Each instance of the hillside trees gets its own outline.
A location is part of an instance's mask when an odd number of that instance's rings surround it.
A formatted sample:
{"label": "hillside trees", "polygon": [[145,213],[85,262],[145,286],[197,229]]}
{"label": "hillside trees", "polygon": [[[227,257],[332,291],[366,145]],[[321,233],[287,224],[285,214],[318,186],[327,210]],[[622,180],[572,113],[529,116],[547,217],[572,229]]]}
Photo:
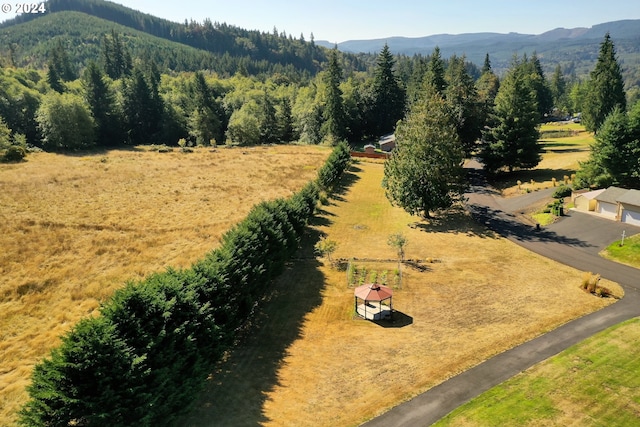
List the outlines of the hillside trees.
{"label": "hillside trees", "polygon": [[101,61],[105,72],[111,79],[118,79],[129,74],[133,66],[133,63],[131,55],[128,49],[124,44],[118,33],[113,29],[110,34],[105,34],[102,39]]}
{"label": "hillside trees", "polygon": [[594,69],[591,73],[587,85],[587,95],[582,112],[582,120],[587,130],[596,132],[600,126],[605,120],[607,115],[617,107],[624,111],[626,108],[626,97],[621,69],[616,57],[615,47],[608,32],[600,46],[599,55]]}
{"label": "hillside trees", "polygon": [[432,88],[422,99],[412,106],[405,119],[400,122],[396,131],[396,148],[393,156],[385,163],[383,184],[387,198],[395,205],[401,207],[411,214],[429,218],[434,211],[448,208],[461,199],[465,187],[464,174],[462,166],[464,154],[463,148],[459,141],[456,128],[451,116],[446,102],[438,92],[436,88]]}
{"label": "hillside trees", "polygon": [[479,155],[483,162],[486,170],[490,172],[496,172],[505,167],[510,171],[518,168],[527,169],[535,167],[541,159],[541,148],[538,142],[539,111],[537,107],[536,96],[527,81],[527,75],[516,61],[503,80],[496,98],[494,111],[489,120],[488,128],[484,129],[482,147]]}

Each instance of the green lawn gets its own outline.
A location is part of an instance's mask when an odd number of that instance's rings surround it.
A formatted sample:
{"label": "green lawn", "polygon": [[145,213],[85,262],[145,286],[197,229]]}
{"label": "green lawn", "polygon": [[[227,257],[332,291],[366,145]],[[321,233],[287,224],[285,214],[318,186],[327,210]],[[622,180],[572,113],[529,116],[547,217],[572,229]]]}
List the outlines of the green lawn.
{"label": "green lawn", "polygon": [[616,241],[606,248],[601,254],[604,257],[611,260],[640,268],[640,234],[639,234],[625,238],[623,247],[621,244],[621,240]]}
{"label": "green lawn", "polygon": [[631,426],[640,424],[640,360],[637,356],[637,346],[640,341],[640,319],[634,319],[618,325],[598,334],[488,391],[457,409],[434,425],[438,427],[467,426],[567,426]]}

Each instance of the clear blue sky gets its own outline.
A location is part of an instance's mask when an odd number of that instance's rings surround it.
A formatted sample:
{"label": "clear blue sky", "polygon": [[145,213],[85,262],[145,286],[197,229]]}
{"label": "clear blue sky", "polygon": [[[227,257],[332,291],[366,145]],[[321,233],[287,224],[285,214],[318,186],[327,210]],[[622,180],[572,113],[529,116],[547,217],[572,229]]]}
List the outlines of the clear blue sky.
{"label": "clear blue sky", "polygon": [[[640,19],[640,1],[634,0],[389,0],[230,0],[112,0],[117,3],[176,22],[183,22],[186,18],[201,21],[208,17],[215,22],[223,22],[251,30],[272,31],[274,27],[298,38],[302,32],[307,40],[313,31],[315,40],[326,40],[330,42],[340,42],[348,40],[382,38],[394,36],[417,37],[444,33],[455,34],[474,32],[486,32],[538,34],[559,27],[569,28],[586,27],[605,22],[624,19]],[[12,13],[1,13],[0,20],[12,17]]]}

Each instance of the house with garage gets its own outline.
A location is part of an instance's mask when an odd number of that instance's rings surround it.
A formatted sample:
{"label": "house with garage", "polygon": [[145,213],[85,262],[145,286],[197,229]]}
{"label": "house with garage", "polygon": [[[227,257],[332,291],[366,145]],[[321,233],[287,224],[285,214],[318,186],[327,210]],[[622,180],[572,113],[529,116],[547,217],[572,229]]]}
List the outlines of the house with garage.
{"label": "house with garage", "polygon": [[617,199],[619,206],[618,217],[621,222],[627,223],[633,225],[640,226],[640,190],[631,189],[627,191]]}
{"label": "house with garage", "polygon": [[595,196],[596,206],[594,211],[604,217],[615,220],[620,220],[618,199],[630,190],[612,186]]}

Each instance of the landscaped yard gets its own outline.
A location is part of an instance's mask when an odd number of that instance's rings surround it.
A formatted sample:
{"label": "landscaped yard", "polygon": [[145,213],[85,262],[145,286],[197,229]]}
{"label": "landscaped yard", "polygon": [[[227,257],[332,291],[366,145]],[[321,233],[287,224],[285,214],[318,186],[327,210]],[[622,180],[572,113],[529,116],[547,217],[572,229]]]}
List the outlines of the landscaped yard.
{"label": "landscaped yard", "polygon": [[[363,162],[355,165],[345,179],[346,186],[321,212],[299,254],[299,258],[273,286],[272,298],[264,302],[255,326],[212,375],[196,409],[180,425],[197,426],[221,425],[230,426],[343,426],[356,425],[490,357],[581,315],[601,308],[615,300],[597,298],[579,289],[583,273],[531,253],[479,226],[462,209],[431,221],[422,221],[389,204],[380,185],[383,173],[383,164]],[[332,258],[394,259],[395,251],[387,245],[388,236],[399,231],[407,236],[406,258],[422,261],[425,271],[405,267],[403,287],[395,289],[393,304],[397,312],[393,323],[374,323],[355,318],[353,288],[349,287],[346,272],[330,267],[328,261],[313,257],[313,246],[320,236],[336,241],[338,246]],[[620,297],[622,289],[609,281],[606,285]]]}
{"label": "landscaped yard", "polygon": [[640,269],[640,234],[629,236],[624,239],[624,243],[620,240],[614,242],[601,252],[602,256],[608,259],[635,267]]}
{"label": "landscaped yard", "polygon": [[636,426],[640,417],[640,402],[637,391],[640,387],[640,360],[637,356],[637,344],[640,340],[640,319],[634,319],[609,329],[577,345],[486,392],[454,411],[434,426],[441,427],[463,426],[467,427],[542,426]]}
{"label": "landscaped yard", "polygon": [[245,217],[252,206],[262,200],[288,196],[315,177],[317,168],[323,164],[330,152],[327,148],[312,146],[265,147],[209,150],[200,148],[193,153],[158,153],[141,149],[119,150],[107,152],[61,155],[46,153],[30,154],[27,162],[16,164],[0,164],[0,293],[0,425],[9,426],[15,422],[15,412],[27,397],[25,386],[29,383],[32,366],[58,344],[58,338],[81,318],[95,313],[97,306],[128,280],[139,279],[169,266],[185,268],[217,246],[219,237],[234,224]]}

